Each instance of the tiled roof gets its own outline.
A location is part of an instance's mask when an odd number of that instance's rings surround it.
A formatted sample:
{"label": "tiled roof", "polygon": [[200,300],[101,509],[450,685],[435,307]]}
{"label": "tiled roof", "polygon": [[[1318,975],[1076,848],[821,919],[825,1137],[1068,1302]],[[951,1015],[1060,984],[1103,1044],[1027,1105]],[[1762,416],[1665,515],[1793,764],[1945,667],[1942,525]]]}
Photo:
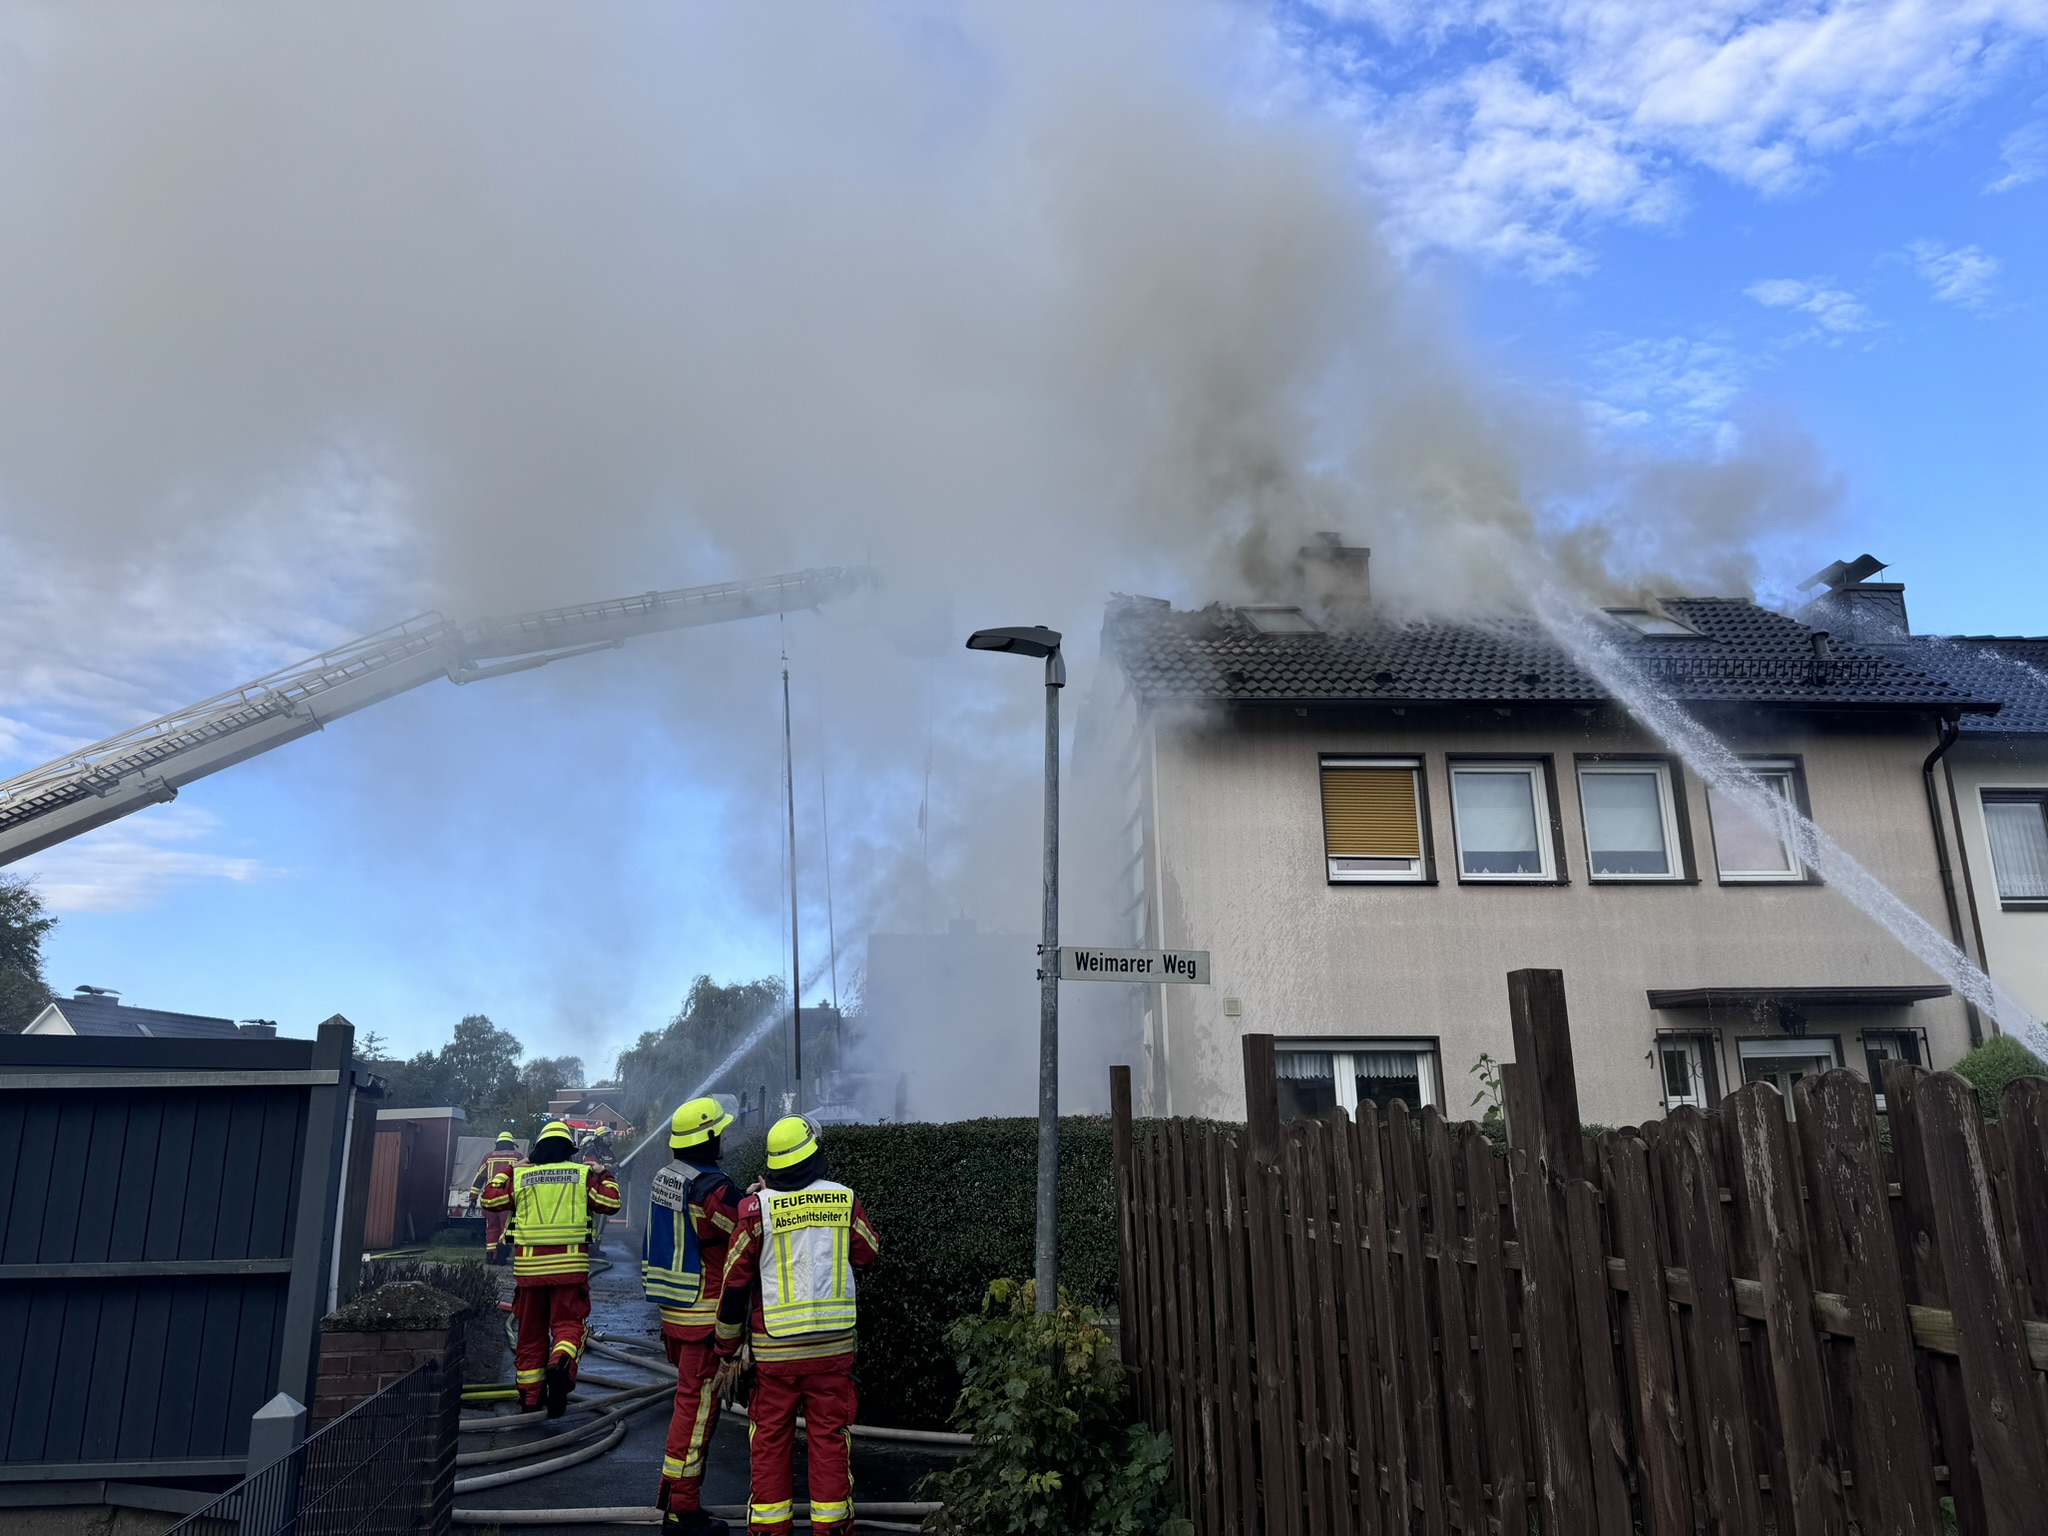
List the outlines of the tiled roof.
{"label": "tiled roof", "polygon": [[[1430,702],[1595,702],[1607,697],[1602,685],[1579,669],[1533,618],[1467,622],[1364,620],[1356,625],[1310,634],[1261,633],[1238,610],[1218,605],[1194,612],[1176,611],[1155,598],[1113,598],[1104,620],[1103,651],[1121,665],[1136,692],[1150,703],[1175,699]],[[1614,640],[1643,670],[1682,700],[1936,709],[1988,708],[1987,696],[1921,669],[1912,653],[1833,640],[1827,663],[1817,663],[1808,627],[1740,598],[1666,599],[1663,611],[1699,632],[1689,637],[1646,636],[1608,619]]]}
{"label": "tiled roof", "polygon": [[125,1005],[110,996],[81,995],[56,999],[54,1005],[77,1036],[122,1036],[134,1038],[247,1038],[233,1020],[182,1014]]}
{"label": "tiled roof", "polygon": [[1994,717],[1966,717],[1962,723],[1965,735],[2048,734],[2048,637],[2012,637],[1978,636],[1946,637],[1916,636],[1909,642],[1913,664],[1979,697],[2000,700],[2003,706]]}

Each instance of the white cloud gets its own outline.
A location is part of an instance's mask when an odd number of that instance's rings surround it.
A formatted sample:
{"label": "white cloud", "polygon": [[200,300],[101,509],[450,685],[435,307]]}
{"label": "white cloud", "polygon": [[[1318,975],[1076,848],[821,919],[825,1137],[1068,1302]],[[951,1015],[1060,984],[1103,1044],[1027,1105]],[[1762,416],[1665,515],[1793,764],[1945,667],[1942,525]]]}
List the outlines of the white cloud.
{"label": "white cloud", "polygon": [[1751,359],[1722,340],[1675,336],[1613,341],[1590,357],[1588,370],[1593,392],[1587,408],[1596,425],[1613,437],[1624,437],[1682,452],[1729,453],[1737,446],[1738,431],[1731,417],[1752,373]]}
{"label": "white cloud", "polygon": [[59,915],[136,911],[153,907],[177,889],[196,880],[260,881],[280,877],[284,872],[255,858],[220,853],[203,846],[218,830],[217,820],[209,813],[190,806],[157,806],[36,855],[13,867],[14,871],[32,877],[49,908]]}
{"label": "white cloud", "polygon": [[[1304,0],[1315,18],[1290,30],[1295,55],[1359,126],[1366,162],[1408,243],[1466,249],[1545,271],[1576,266],[1575,230],[1590,220],[1656,222],[1674,213],[1685,168],[1704,168],[1769,194],[1796,188],[1830,155],[1921,129],[1982,94],[2027,48],[2048,38],[2048,0],[1439,0]],[[2038,173],[2039,154],[2022,134],[2007,183]]]}
{"label": "white cloud", "polygon": [[2005,173],[1988,183],[1985,191],[1997,194],[2009,192],[2039,179],[2048,172],[2048,122],[2036,122],[2022,127],[2007,136],[2001,144],[2001,159]]}
{"label": "white cloud", "polygon": [[1936,300],[1981,310],[1990,302],[2001,267],[2001,262],[1975,245],[1950,248],[1937,241],[1923,239],[1912,243],[1907,250],[1917,273],[1928,283]]}
{"label": "white cloud", "polygon": [[1832,286],[1827,279],[1802,280],[1786,278],[1776,278],[1757,281],[1744,290],[1747,297],[1768,308],[1783,309],[1812,316],[1819,330],[1837,337],[1875,329],[1878,324],[1861,300],[1845,290]]}

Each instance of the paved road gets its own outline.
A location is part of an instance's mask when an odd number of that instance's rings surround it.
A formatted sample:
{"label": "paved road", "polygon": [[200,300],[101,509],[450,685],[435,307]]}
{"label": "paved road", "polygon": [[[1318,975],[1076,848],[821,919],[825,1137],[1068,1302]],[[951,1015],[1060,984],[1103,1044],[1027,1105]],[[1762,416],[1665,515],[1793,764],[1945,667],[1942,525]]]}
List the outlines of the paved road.
{"label": "paved road", "polygon": [[[606,1455],[547,1476],[457,1496],[458,1509],[557,1509],[654,1504],[669,1414],[659,1406],[629,1419],[625,1439]],[[628,1260],[628,1243],[615,1227],[605,1253],[617,1262],[592,1280],[592,1327],[598,1332],[659,1347],[659,1323],[654,1309],[641,1298],[636,1265]],[[949,1459],[857,1443],[854,1455],[856,1510],[861,1499],[897,1501],[913,1499],[916,1479]],[[744,1420],[723,1419],[713,1439],[704,1492],[707,1505],[745,1505],[748,1491],[747,1441]],[[582,1524],[506,1527],[506,1531],[546,1536],[584,1536],[607,1529],[630,1529]],[[599,1355],[589,1356],[586,1369],[622,1380],[637,1375],[631,1368]],[[489,1447],[491,1438],[466,1434],[462,1448],[468,1452]],[[802,1498],[804,1470],[800,1441],[797,1490]],[[485,1467],[460,1469],[458,1476],[493,1470]],[[510,1379],[509,1354],[502,1375]],[[532,1439],[534,1430],[513,1432]],[[497,1443],[513,1443],[510,1434]]]}

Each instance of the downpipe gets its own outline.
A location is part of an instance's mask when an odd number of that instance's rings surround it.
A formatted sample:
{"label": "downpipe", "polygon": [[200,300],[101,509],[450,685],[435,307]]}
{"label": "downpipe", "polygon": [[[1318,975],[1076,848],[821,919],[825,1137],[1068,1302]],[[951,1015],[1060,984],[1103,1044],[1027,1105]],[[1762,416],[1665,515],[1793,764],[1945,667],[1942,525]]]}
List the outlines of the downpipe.
{"label": "downpipe", "polygon": [[[1944,716],[1939,722],[1937,746],[1923,761],[1923,782],[1946,910],[1955,944],[1966,957],[1969,953],[1935,775],[1936,768],[1960,738],[1959,719]],[[1973,1049],[1983,1043],[1982,1021],[1976,1005],[1966,997],[1965,1006],[1970,1045]]]}

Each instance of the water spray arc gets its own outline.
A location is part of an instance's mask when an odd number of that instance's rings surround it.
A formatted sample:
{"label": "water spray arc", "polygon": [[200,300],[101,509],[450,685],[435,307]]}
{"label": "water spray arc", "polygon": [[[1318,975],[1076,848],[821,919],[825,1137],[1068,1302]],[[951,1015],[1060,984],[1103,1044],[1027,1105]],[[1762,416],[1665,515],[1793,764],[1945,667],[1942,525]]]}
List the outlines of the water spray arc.
{"label": "water spray arc", "polygon": [[1538,585],[1531,592],[1537,618],[1567,654],[1685,762],[1708,786],[1785,840],[1799,859],[2004,1031],[2018,1036],[2035,1054],[2048,1059],[2048,1029],[1952,942],[1786,799],[1770,790],[1727,746],[1689,714],[1675,699],[1657,689],[1577,605],[1553,587]]}

